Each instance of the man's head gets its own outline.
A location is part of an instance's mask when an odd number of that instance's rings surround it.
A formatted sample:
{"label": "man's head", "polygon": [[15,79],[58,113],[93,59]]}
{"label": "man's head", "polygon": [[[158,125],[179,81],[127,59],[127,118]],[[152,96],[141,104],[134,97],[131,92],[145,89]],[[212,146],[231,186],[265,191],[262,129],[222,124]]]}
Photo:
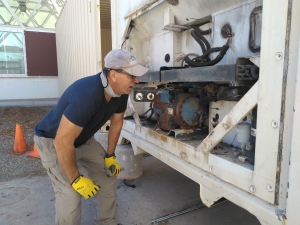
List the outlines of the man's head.
{"label": "man's head", "polygon": [[144,75],[149,69],[138,64],[135,58],[131,54],[131,53],[125,50],[117,49],[119,50],[113,50],[109,52],[106,56],[104,60],[105,62],[104,67],[110,72],[108,77],[109,83],[113,89],[116,94],[130,94],[134,85],[139,82],[138,77]]}

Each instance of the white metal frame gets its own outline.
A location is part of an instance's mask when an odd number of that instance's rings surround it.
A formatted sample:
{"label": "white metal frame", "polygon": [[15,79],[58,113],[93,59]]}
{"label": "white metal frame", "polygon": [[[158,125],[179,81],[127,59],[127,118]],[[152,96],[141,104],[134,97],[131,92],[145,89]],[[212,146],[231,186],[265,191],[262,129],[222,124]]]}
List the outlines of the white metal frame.
{"label": "white metal frame", "polygon": [[[3,5],[7,9],[18,24],[20,28],[15,27],[17,26],[9,25],[0,25],[0,29],[3,30],[18,30],[18,32],[22,32],[23,36],[23,46],[25,61],[24,60],[25,70],[25,74],[0,74],[0,77],[26,77],[28,76],[27,71],[26,48],[25,39],[24,35],[24,31],[44,32],[51,33],[55,33],[55,29],[51,29],[36,27],[26,27],[27,24],[31,21],[33,21],[37,25],[39,25],[35,22],[34,17],[40,8],[44,6],[48,7],[49,11],[49,15],[47,17],[43,22],[41,26],[47,22],[51,15],[55,16],[57,18],[61,11],[57,3],[58,1],[54,0],[50,0],[50,1],[53,5],[54,9],[50,9],[50,5],[47,1],[39,0],[34,8],[30,10],[27,9],[26,13],[28,17],[27,21],[24,23],[21,22],[15,10],[11,7],[7,1],[8,0],[2,0]],[[60,1],[60,5],[64,2]]]}
{"label": "white metal frame", "polygon": [[22,29],[25,29],[25,27],[18,17],[10,6],[6,0],[2,0],[2,2],[6,8],[11,14],[18,24]]}
{"label": "white metal frame", "polygon": [[[48,1],[39,0],[36,4],[34,8],[32,9],[27,8],[25,13],[28,17],[27,21],[24,23],[21,22],[18,16],[23,12],[19,11],[17,12],[18,8],[9,5],[9,3],[5,0],[0,1],[2,2],[5,7],[11,14],[18,24],[22,29],[25,29],[29,22],[31,22],[37,26],[37,27],[42,26],[49,20],[50,16],[53,16],[57,18],[60,13],[60,9],[56,1],[54,0],[50,0],[50,4]],[[39,11],[41,7],[47,7],[48,11],[43,10],[43,12],[45,12],[49,13],[48,15],[42,23],[43,24],[38,24],[34,17]],[[53,7],[52,9],[51,5],[52,3]]]}
{"label": "white metal frame", "polygon": [[[249,195],[249,193],[219,178],[212,173],[203,170],[198,167],[193,165],[179,157],[167,151],[158,145],[163,145],[164,143],[158,141],[154,144],[146,140],[150,137],[142,137],[137,135],[138,132],[135,132],[135,127],[132,127],[133,130],[127,130],[127,127],[132,125],[126,121],[124,125],[125,129],[123,129],[121,134],[123,138],[130,140],[132,146],[135,154],[139,154],[145,151],[157,158],[196,182],[200,184],[205,184],[205,186],[201,185],[200,191],[205,188],[212,190],[217,196],[224,197],[253,214],[262,222],[265,220],[269,222],[264,224],[275,225],[283,225],[283,224],[275,213],[276,207],[258,198],[253,195]],[[202,200],[206,205],[207,201]],[[223,165],[225,169],[227,165]],[[232,172],[231,170],[226,172]],[[244,182],[241,179],[240,182]]]}

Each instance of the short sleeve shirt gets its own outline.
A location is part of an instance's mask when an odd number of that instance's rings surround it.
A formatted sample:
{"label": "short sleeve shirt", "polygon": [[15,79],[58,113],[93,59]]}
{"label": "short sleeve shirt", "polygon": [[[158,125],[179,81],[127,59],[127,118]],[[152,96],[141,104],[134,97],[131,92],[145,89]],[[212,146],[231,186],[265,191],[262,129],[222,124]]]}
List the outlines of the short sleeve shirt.
{"label": "short sleeve shirt", "polygon": [[100,73],[95,75],[86,77],[78,80],[68,87],[59,100],[57,104],[37,125],[35,129],[35,135],[48,138],[55,138],[60,121],[63,115],[73,123],[84,128],[75,141],[74,146],[77,147],[83,144],[97,132],[111,117],[115,113],[123,113],[126,109],[127,105],[128,95],[122,95],[119,97],[112,98],[108,103],[105,97],[101,79]]}

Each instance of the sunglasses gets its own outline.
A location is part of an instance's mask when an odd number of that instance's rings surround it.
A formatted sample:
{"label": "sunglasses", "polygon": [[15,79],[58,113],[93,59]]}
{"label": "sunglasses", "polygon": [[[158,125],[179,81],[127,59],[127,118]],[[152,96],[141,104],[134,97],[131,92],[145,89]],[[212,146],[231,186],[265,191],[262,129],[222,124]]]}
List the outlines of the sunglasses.
{"label": "sunglasses", "polygon": [[134,80],[138,77],[137,76],[132,75],[128,73],[121,69],[112,69],[110,70],[114,70],[118,73],[119,73],[130,76],[132,80]]}

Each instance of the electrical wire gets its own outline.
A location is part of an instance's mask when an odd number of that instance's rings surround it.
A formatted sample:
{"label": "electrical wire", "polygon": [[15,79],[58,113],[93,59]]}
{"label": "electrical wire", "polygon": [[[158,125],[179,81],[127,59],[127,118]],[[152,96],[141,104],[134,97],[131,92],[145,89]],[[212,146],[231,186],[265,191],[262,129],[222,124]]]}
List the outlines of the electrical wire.
{"label": "electrical wire", "polygon": [[122,44],[121,47],[121,51],[123,48],[123,46],[127,39],[125,37],[125,39]]}
{"label": "electrical wire", "polygon": [[210,51],[217,51],[220,50],[220,53],[213,60],[209,61],[202,60],[202,59],[206,59],[210,60],[208,56],[211,52],[209,51],[211,49],[209,44],[207,40],[202,36],[197,26],[192,26],[195,32],[194,31],[192,35],[194,38],[195,34],[200,37],[194,39],[199,43],[198,41],[203,41],[206,46],[207,50],[208,51],[204,52],[202,56],[198,57],[197,57],[192,60],[187,56],[184,57],[184,60],[188,65],[196,67],[211,66],[216,64],[221,61],[229,48],[229,44],[231,43],[232,39],[232,34],[229,28],[226,27],[222,29],[227,35],[228,38],[225,44],[221,47],[212,48],[213,50]]}
{"label": "electrical wire", "polygon": [[128,40],[129,39],[129,35],[131,31],[134,26],[133,20],[132,22],[131,20],[127,34],[125,37],[125,39],[122,44],[121,47],[122,50],[123,48],[123,46],[127,39]]}

